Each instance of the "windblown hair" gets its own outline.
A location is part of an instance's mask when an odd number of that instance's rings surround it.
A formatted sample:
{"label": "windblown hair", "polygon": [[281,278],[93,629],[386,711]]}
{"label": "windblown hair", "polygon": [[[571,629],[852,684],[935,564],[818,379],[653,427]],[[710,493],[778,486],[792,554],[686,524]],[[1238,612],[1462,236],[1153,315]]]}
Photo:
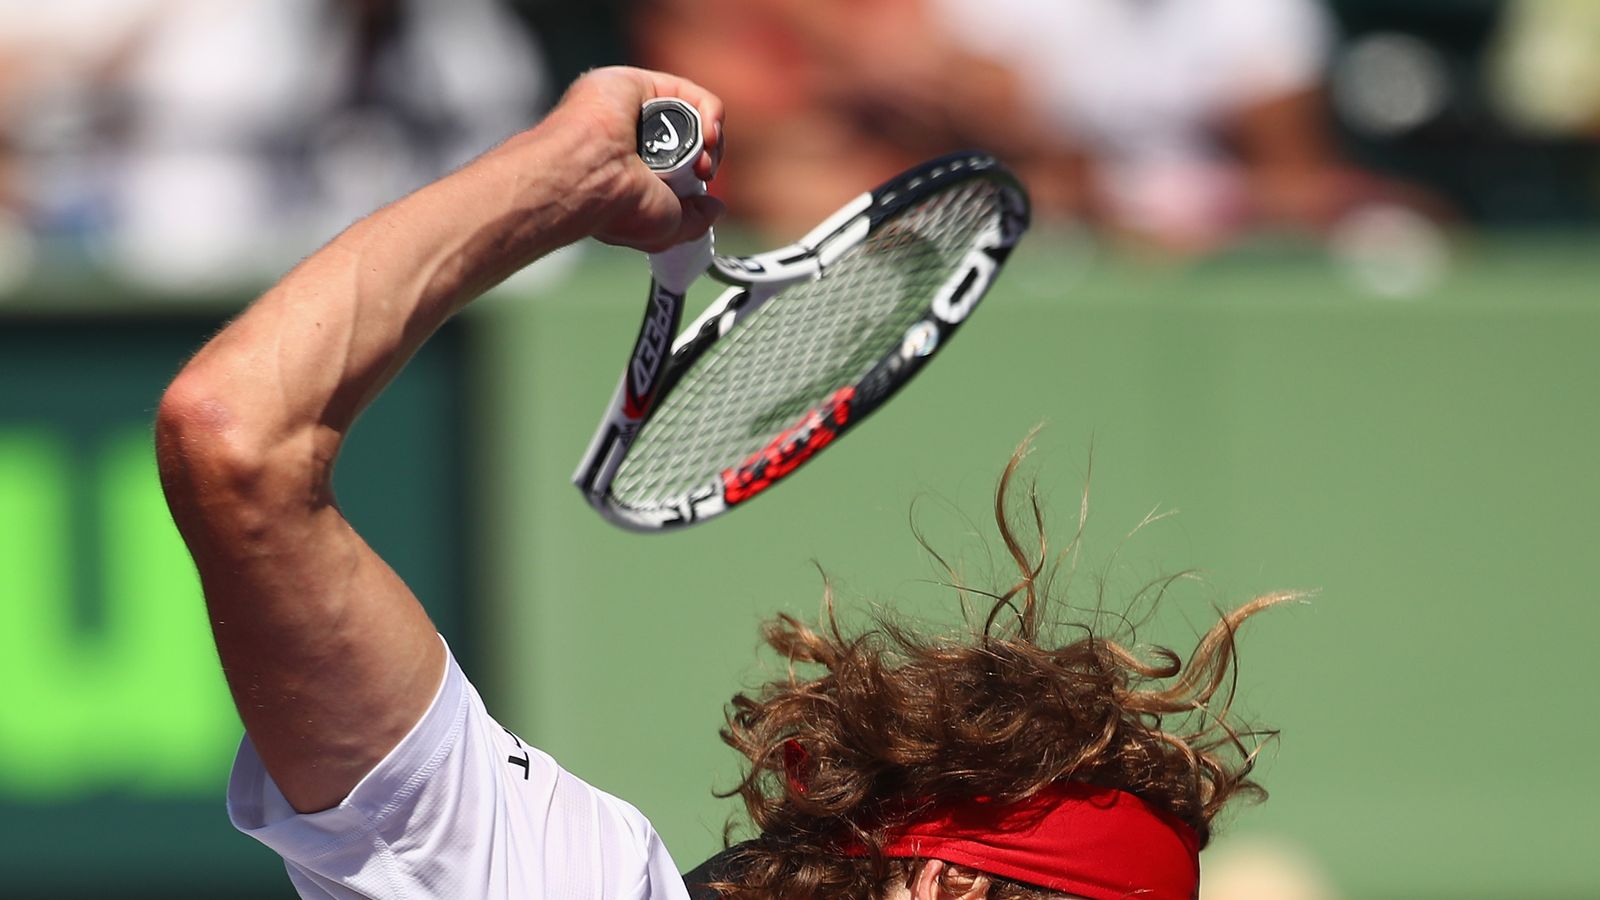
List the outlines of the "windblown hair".
{"label": "windblown hair", "polygon": [[[1187,661],[1165,647],[1136,652],[1083,624],[1051,623],[1047,618],[1049,583],[1060,561],[1051,562],[1036,490],[1027,488],[1030,540],[1025,543],[1008,514],[1008,498],[1026,443],[1007,465],[996,493],[995,516],[1005,549],[1019,576],[1008,588],[987,593],[962,584],[953,569],[934,553],[965,598],[978,594],[993,602],[960,637],[925,637],[881,614],[862,633],[845,634],[835,616],[831,588],[825,594],[825,622],[817,629],[784,614],[765,626],[764,642],[790,663],[788,677],[734,698],[721,737],[746,757],[749,769],[735,788],[759,836],[732,849],[730,880],[712,886],[729,900],[877,900],[893,879],[910,879],[915,862],[886,859],[880,851],[890,830],[926,811],[932,802],[988,797],[999,803],[1023,800],[1056,781],[1080,781],[1127,791],[1188,824],[1207,843],[1214,817],[1231,799],[1266,797],[1248,775],[1266,732],[1247,730],[1229,720],[1236,676],[1234,633],[1248,617],[1295,595],[1262,596],[1223,616],[1200,639]],[[1056,893],[996,878],[989,895],[996,900],[1042,900]],[[1072,639],[1056,643],[1049,634],[1063,626]],[[851,845],[866,848],[864,857],[840,852]],[[804,778],[793,777],[797,757],[804,760]],[[810,665],[814,677],[803,677],[798,667]]]}

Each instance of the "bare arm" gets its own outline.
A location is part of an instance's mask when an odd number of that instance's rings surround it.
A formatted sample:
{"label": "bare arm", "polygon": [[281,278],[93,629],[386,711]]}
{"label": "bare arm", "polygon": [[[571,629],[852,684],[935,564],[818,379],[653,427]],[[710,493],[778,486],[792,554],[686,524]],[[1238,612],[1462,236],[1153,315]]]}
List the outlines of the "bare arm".
{"label": "bare arm", "polygon": [[[170,508],[198,566],[222,666],[244,724],[271,776],[296,810],[307,812],[335,806],[422,716],[443,673],[443,652],[431,623],[410,591],[345,522],[331,493],[331,474],[342,442],[360,412],[443,321],[488,287],[550,250],[587,236],[651,250],[703,233],[720,208],[711,200],[680,201],[633,156],[638,110],[652,96],[680,96],[697,104],[713,135],[720,135],[721,101],[686,81],[637,70],[608,68],[582,78],[544,122],[452,174],[357,223],[286,276],[200,351],[168,388],[157,416],[157,454]],[[702,177],[710,177],[714,163],[708,154],[696,163]]]}
{"label": "bare arm", "polygon": [[1329,129],[1322,92],[1309,90],[1264,100],[1238,111],[1232,132],[1248,170],[1254,215],[1267,223],[1291,225],[1315,231],[1325,229],[1362,204],[1379,203],[1404,206],[1442,223],[1455,217],[1454,209],[1424,188],[1361,171],[1341,158]]}
{"label": "bare arm", "polygon": [[1256,214],[1267,221],[1317,228],[1325,224],[1338,210],[1344,171],[1329,135],[1320,91],[1306,90],[1258,101],[1237,111],[1231,130],[1246,165]]}

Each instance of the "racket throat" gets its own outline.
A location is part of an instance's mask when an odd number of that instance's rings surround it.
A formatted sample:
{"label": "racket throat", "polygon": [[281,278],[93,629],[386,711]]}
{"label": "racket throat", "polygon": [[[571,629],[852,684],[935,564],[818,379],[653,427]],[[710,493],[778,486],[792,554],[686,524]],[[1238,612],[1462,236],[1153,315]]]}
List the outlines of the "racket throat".
{"label": "racket throat", "polygon": [[629,419],[642,420],[653,407],[671,350],[672,341],[681,317],[685,301],[684,293],[652,280],[647,313],[634,346],[624,378],[622,415]]}

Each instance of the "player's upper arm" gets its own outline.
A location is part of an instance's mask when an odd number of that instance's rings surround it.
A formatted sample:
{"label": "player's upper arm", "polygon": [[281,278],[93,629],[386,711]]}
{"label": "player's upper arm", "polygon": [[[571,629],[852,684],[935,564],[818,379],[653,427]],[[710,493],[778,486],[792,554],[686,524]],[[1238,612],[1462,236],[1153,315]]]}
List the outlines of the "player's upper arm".
{"label": "player's upper arm", "polygon": [[163,398],[157,422],[157,454],[170,508],[199,569],[220,659],[242,720],[271,776],[297,811],[313,811],[337,804],[423,714],[441,678],[445,656],[432,624],[405,584],[354,532],[333,502],[329,471],[340,437],[314,425],[286,427],[251,414],[252,399],[229,387],[235,377],[226,354],[203,354],[180,375]]}

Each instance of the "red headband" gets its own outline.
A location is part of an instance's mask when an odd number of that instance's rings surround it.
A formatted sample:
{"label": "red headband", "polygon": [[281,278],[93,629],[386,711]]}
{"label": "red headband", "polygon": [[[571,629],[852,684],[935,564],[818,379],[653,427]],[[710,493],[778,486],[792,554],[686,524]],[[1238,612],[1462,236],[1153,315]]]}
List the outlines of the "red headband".
{"label": "red headband", "polygon": [[[1019,804],[995,804],[985,799],[935,807],[925,818],[891,831],[884,852],[888,857],[936,859],[977,869],[983,872],[1095,900],[1195,900],[1199,883],[1198,836],[1187,825],[1126,792],[1074,782],[1055,784]],[[861,856],[866,850],[858,846],[846,852]]]}

